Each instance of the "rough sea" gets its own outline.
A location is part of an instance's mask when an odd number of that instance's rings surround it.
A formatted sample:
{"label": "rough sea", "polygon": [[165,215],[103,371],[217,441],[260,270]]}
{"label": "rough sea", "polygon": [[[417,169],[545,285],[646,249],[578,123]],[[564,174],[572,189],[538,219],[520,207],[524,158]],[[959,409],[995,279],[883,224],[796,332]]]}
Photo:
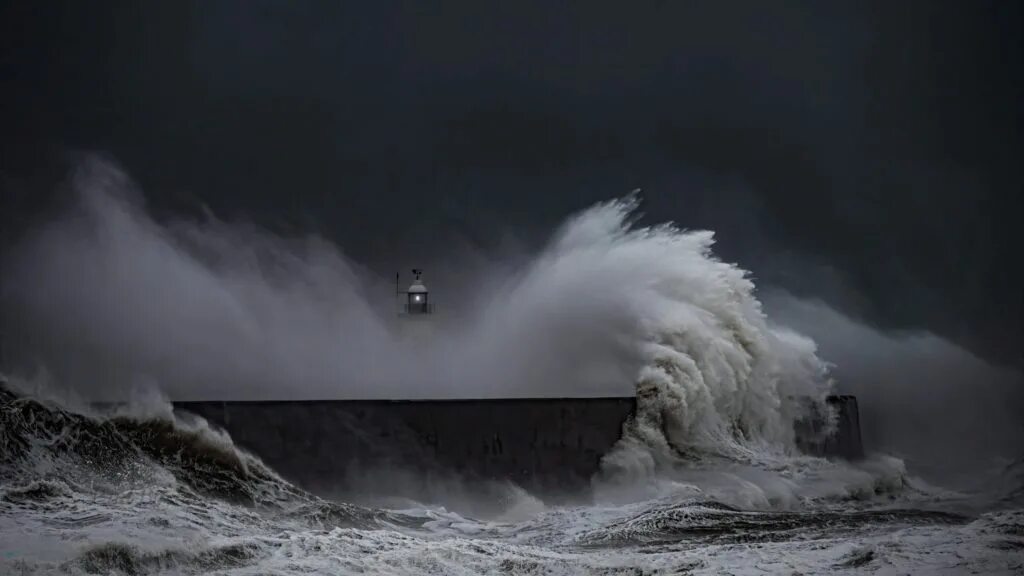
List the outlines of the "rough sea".
{"label": "rough sea", "polygon": [[[86,166],[75,184],[80,198],[71,213],[35,230],[6,261],[2,285],[10,352],[46,368],[46,378],[5,377],[0,385],[0,574],[389,574],[393,575],[532,574],[1024,574],[1024,461],[1021,457],[1020,375],[974,369],[981,361],[923,339],[874,338],[866,331],[823,330],[865,357],[844,364],[872,368],[871,377],[845,383],[861,397],[869,455],[857,463],[806,456],[795,447],[794,424],[810,414],[827,414],[826,396],[844,389],[827,363],[812,340],[764,314],[749,273],[712,255],[712,233],[636,225],[636,196],[600,204],[570,218],[541,252],[511,267],[494,266],[470,279],[481,296],[438,323],[432,339],[413,341],[391,325],[394,313],[373,303],[374,285],[323,238],[281,239],[268,232],[215,220],[157,222],[147,215],[126,176],[103,164]],[[364,498],[361,494],[311,494],[287,481],[201,420],[178,418],[165,400],[271,398],[533,397],[543,396],[636,395],[638,409],[584,493],[567,505],[501,482],[483,489],[454,484],[433,501]],[[820,330],[828,317],[801,307],[803,325]],[[97,413],[92,400],[129,400],[112,412]],[[891,382],[885,375],[910,365],[932,369],[927,378],[906,370]],[[131,397],[141,381],[160,395]],[[996,391],[993,378],[1009,383]]]}
{"label": "rough sea", "polygon": [[642,487],[595,486],[592,504],[568,506],[549,505],[509,485],[502,511],[493,518],[470,518],[443,506],[409,503],[397,509],[366,508],[315,496],[292,485],[207,427],[176,423],[172,416],[135,417],[83,415],[19,395],[6,386],[0,394],[0,574],[812,574],[835,573],[917,574],[1020,574],[1024,569],[1024,467],[1019,461],[1002,471],[1003,493],[974,494],[946,491],[913,479],[894,460],[875,457],[857,465],[798,456],[769,464],[709,458],[693,460]]}

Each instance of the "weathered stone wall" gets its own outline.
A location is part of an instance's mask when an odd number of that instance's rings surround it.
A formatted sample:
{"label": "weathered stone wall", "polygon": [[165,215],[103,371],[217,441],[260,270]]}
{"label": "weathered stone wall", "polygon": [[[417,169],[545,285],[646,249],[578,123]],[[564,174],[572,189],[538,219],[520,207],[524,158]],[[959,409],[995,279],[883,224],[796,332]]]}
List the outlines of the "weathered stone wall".
{"label": "weathered stone wall", "polygon": [[[335,494],[353,490],[422,497],[407,485],[388,484],[398,478],[411,478],[414,485],[422,479],[457,476],[463,480],[510,480],[538,495],[580,495],[598,468],[601,459],[620,438],[623,424],[636,409],[635,397],[613,398],[396,401],[218,401],[174,403],[177,410],[194,413],[227,430],[236,444],[254,453],[284,477],[313,492]],[[863,456],[857,402],[853,396],[832,396],[828,400],[837,417],[837,429],[829,435],[821,417],[797,425],[798,444],[809,454],[856,459]]]}
{"label": "weathered stone wall", "polygon": [[796,423],[797,443],[801,450],[809,454],[827,457],[837,457],[852,460],[862,458],[864,454],[859,419],[859,409],[856,397],[849,395],[834,395],[828,397],[827,404],[835,419],[835,428],[831,430],[826,429],[826,420],[823,416]]}
{"label": "weathered stone wall", "polygon": [[836,456],[848,459],[856,459],[864,457],[864,451],[860,426],[859,409],[856,397],[849,395],[829,396],[829,404],[835,407],[837,411],[837,428],[829,440],[824,453],[829,456]]}
{"label": "weathered stone wall", "polygon": [[539,494],[574,493],[586,486],[602,459],[620,437],[623,423],[635,409],[635,398],[588,398],[584,399],[511,399],[491,400],[197,402],[174,403],[177,410],[194,413],[227,430],[236,444],[254,453],[284,477],[315,492],[341,492],[350,487],[359,471],[397,469],[423,474],[454,470],[464,479],[507,479]]}

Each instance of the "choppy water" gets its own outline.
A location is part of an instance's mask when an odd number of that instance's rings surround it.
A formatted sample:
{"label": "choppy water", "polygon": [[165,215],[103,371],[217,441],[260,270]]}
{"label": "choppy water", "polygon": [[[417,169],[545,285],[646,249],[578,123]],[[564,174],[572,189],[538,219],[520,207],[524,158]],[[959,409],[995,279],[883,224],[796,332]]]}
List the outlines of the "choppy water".
{"label": "choppy water", "polygon": [[[510,489],[508,505],[497,518],[467,518],[438,505],[410,505],[398,510],[372,509],[321,499],[285,482],[255,458],[234,448],[228,439],[196,424],[175,423],[171,417],[85,416],[5,390],[0,391],[0,574],[482,574],[732,574],[858,572],[897,573],[1020,573],[1024,568],[1024,507],[1019,486],[989,497],[948,492],[914,483],[894,460],[874,459],[857,466],[796,457],[770,464],[706,459],[681,463],[677,471],[638,485],[596,481],[593,504],[569,507],[547,506],[529,495]],[[1005,470],[1006,487],[1021,480],[1020,463]]]}
{"label": "choppy water", "polygon": [[[366,500],[360,493],[318,497],[290,484],[201,422],[176,422],[166,403],[103,417],[32,399],[5,386],[0,395],[0,573],[155,574],[564,574],[1021,573],[1024,569],[1024,460],[996,462],[991,457],[1022,454],[1020,374],[998,373],[960,349],[936,374],[902,373],[895,383],[873,377],[858,384],[886,411],[889,441],[943,462],[948,444],[959,446],[954,467],[972,480],[957,492],[908,472],[902,460],[879,454],[855,464],[802,456],[795,450],[794,423],[828,413],[824,401],[835,385],[813,341],[765,317],[749,273],[712,255],[713,233],[635,225],[638,200],[633,196],[595,206],[568,219],[545,248],[513,272],[498,267],[470,286],[477,297],[426,341],[406,338],[366,295],[372,285],[325,239],[291,239],[215,220],[156,222],[134,201],[129,178],[112,166],[93,162],[73,182],[81,200],[71,213],[32,232],[4,264],[2,312],[18,338],[7,342],[16,359],[52,369],[52,390],[73,390],[89,398],[122,398],[141,377],[175,398],[487,397],[637,395],[637,413],[595,477],[582,506],[555,506],[514,486],[450,486],[436,502]],[[907,364],[907,351],[887,343],[871,358],[882,372]],[[890,426],[919,403],[905,426]],[[859,333],[849,347],[863,346],[868,338]],[[909,341],[915,351],[931,341]]]}

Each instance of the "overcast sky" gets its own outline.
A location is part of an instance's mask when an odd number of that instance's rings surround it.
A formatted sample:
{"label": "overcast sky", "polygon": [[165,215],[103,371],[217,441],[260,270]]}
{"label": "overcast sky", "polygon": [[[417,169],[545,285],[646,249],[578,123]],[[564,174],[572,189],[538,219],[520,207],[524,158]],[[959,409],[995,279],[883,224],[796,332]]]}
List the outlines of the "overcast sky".
{"label": "overcast sky", "polygon": [[280,231],[321,233],[337,242],[348,255],[386,275],[395,261],[439,261],[455,240],[491,250],[508,239],[536,244],[569,213],[642,187],[648,219],[717,230],[720,255],[753,271],[761,282],[820,297],[886,328],[930,328],[989,356],[1020,363],[1024,311],[1019,232],[1023,219],[1021,3],[1012,2],[811,2],[501,3],[251,2],[5,2],[0,20],[0,168],[2,241],[8,247],[51,208],[70,164],[80,151],[104,151],[136,178],[157,215],[208,208],[223,218],[247,218]]}

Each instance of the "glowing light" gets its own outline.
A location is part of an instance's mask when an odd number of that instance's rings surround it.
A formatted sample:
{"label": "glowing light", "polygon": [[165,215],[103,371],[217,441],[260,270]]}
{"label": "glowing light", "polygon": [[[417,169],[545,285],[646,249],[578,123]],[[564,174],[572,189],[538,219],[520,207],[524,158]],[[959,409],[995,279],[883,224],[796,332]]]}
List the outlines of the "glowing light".
{"label": "glowing light", "polygon": [[420,302],[421,300],[421,296],[419,295],[415,295],[413,298],[415,302]]}

